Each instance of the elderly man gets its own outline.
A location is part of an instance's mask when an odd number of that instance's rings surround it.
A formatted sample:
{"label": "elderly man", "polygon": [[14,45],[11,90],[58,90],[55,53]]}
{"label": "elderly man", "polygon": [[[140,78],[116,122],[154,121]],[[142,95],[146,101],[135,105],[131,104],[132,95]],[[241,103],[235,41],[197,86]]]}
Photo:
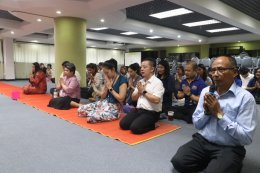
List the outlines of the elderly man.
{"label": "elderly man", "polygon": [[210,74],[212,75],[216,88],[215,93],[209,93],[209,87],[205,88],[201,93],[198,105],[193,115],[193,122],[195,126],[199,131],[193,135],[193,139],[179,148],[177,152],[171,161],[176,170],[187,173],[188,172],[196,172],[204,170],[208,173],[237,173],[241,171],[242,167],[242,163],[246,152],[244,146],[251,143],[257,123],[256,105],[253,96],[247,91],[236,85],[234,79],[237,75],[237,65],[234,58],[227,56],[220,56],[212,62]]}

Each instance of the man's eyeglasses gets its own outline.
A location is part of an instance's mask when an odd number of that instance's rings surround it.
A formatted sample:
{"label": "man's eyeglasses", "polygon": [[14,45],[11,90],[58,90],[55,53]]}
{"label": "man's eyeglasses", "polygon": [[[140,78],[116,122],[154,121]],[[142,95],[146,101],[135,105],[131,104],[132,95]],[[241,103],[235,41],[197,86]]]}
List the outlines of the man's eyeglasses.
{"label": "man's eyeglasses", "polygon": [[219,67],[217,68],[213,68],[209,69],[209,73],[211,74],[215,74],[213,73],[217,72],[219,73],[222,74],[226,71],[229,70],[233,70],[236,68],[232,67],[228,68]]}

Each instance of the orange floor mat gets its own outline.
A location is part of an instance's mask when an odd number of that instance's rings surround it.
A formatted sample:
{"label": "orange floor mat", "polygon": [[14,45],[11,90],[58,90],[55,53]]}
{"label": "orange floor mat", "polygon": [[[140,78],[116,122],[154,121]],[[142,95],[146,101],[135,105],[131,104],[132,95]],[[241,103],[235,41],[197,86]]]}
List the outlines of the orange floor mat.
{"label": "orange floor mat", "polygon": [[77,116],[77,109],[75,108],[68,110],[57,110],[53,108],[48,107],[47,105],[51,97],[51,96],[46,94],[28,95],[24,95],[22,92],[22,88],[1,82],[0,83],[0,93],[7,96],[11,97],[11,93],[14,91],[18,91],[20,94],[20,98],[17,100],[31,106],[39,110],[56,116],[71,123],[75,124],[103,135],[130,145],[134,145],[154,138],[171,132],[180,128],[180,126],[173,125],[168,123],[160,122],[158,128],[147,133],[140,135],[135,135],[128,131],[121,130],[119,126],[119,120],[108,122],[93,124],[86,123],[86,119]]}

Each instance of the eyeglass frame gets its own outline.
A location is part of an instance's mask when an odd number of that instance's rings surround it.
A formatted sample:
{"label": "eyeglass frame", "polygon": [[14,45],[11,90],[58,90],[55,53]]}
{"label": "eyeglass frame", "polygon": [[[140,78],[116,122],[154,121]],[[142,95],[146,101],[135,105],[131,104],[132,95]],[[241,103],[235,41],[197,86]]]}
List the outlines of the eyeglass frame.
{"label": "eyeglass frame", "polygon": [[230,70],[238,69],[235,67],[230,67],[226,68],[222,67],[217,67],[215,68],[210,68],[209,70],[209,74],[211,74],[211,75],[215,73],[216,72],[221,73],[219,74],[223,74],[225,71]]}

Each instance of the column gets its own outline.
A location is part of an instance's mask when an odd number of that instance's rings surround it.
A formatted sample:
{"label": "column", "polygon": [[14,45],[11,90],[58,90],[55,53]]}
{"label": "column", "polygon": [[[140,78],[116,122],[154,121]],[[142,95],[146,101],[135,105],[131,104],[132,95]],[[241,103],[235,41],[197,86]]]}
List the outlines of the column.
{"label": "column", "polygon": [[3,50],[4,66],[4,79],[9,80],[13,80],[15,79],[15,75],[14,60],[14,56],[13,39],[11,38],[4,38],[3,41]]}
{"label": "column", "polygon": [[59,17],[54,19],[55,24],[54,28],[54,32],[55,62],[55,75],[56,81],[59,79],[60,75],[63,70],[61,65],[63,61],[69,61],[75,64],[76,68],[76,70],[80,73],[81,77],[81,87],[87,86],[86,85],[86,20],[84,19],[72,17]]}

